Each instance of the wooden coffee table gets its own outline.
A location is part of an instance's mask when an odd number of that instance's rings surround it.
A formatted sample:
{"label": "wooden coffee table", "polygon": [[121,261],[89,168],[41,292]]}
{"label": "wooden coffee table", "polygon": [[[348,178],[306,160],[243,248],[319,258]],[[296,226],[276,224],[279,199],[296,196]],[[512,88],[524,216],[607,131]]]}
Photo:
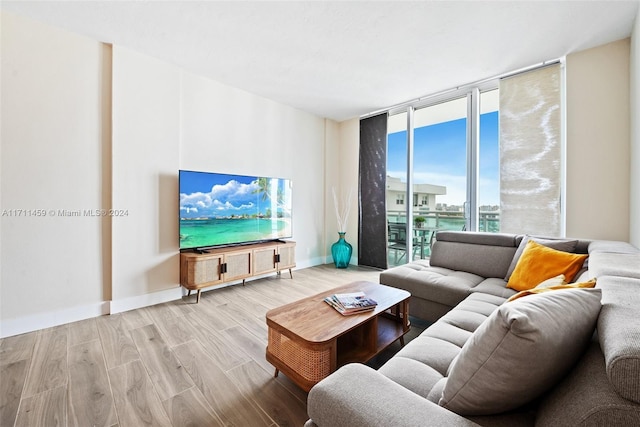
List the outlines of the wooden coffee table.
{"label": "wooden coffee table", "polygon": [[[266,358],[275,368],[275,377],[281,371],[305,391],[309,391],[311,387],[343,365],[352,362],[366,362],[397,340],[404,346],[404,336],[410,329],[408,317],[410,292],[370,282],[359,281],[324,292],[268,311],[266,315],[268,330],[268,343],[266,351]],[[324,297],[337,293],[357,292],[362,291],[369,297],[377,301],[378,305],[374,310],[362,313],[344,316],[323,301]]]}

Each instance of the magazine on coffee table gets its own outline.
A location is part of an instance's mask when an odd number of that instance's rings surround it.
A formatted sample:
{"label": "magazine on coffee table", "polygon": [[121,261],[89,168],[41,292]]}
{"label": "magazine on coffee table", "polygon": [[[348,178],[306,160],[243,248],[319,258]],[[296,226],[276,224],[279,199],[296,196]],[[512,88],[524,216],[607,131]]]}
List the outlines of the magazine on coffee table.
{"label": "magazine on coffee table", "polygon": [[368,297],[362,292],[356,292],[352,293],[334,294],[325,298],[324,301],[343,315],[355,314],[361,312],[373,310],[377,305],[376,301]]}

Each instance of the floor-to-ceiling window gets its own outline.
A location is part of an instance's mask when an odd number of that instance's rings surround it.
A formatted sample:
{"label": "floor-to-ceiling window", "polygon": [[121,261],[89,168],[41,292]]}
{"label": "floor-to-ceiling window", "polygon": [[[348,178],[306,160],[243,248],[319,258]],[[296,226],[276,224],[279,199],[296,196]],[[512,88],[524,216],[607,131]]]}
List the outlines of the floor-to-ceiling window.
{"label": "floor-to-ceiling window", "polygon": [[[413,177],[413,194],[424,195],[432,201],[426,206],[414,206],[414,228],[425,230],[440,229],[452,229],[462,230],[465,225],[465,215],[467,172],[467,98],[464,97],[416,109],[414,114]],[[424,223],[415,222],[416,218],[425,218]]]}
{"label": "floor-to-ceiling window", "polygon": [[386,179],[386,201],[388,246],[387,259],[388,265],[397,265],[410,261],[412,257],[407,257],[407,239],[406,216],[408,195],[407,191],[406,178],[408,174],[408,142],[407,121],[409,116],[406,111],[389,116],[388,123]]}
{"label": "floor-to-ceiling window", "polygon": [[458,93],[446,99],[405,107],[390,113],[388,127],[387,172],[387,212],[389,245],[388,256],[389,265],[401,264],[415,259],[428,257],[434,232],[441,230],[477,230],[495,232],[499,231],[498,98],[498,88],[492,87],[490,91],[481,92],[477,90]]}

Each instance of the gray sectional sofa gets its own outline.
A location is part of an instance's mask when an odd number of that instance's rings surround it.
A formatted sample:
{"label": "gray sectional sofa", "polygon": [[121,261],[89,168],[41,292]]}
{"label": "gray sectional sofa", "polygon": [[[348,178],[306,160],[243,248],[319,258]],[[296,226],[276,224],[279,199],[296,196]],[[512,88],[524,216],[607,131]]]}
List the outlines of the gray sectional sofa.
{"label": "gray sectional sofa", "polygon": [[629,243],[608,241],[533,239],[562,251],[589,254],[583,269],[575,275],[574,281],[598,280],[594,289],[555,290],[506,302],[516,291],[505,287],[529,236],[465,232],[438,232],[429,261],[418,261],[381,272],[380,283],[411,291],[410,314],[434,323],[404,347],[377,371],[361,364],[346,365],[313,387],[308,396],[308,426],[468,426],[640,426],[640,251]]}

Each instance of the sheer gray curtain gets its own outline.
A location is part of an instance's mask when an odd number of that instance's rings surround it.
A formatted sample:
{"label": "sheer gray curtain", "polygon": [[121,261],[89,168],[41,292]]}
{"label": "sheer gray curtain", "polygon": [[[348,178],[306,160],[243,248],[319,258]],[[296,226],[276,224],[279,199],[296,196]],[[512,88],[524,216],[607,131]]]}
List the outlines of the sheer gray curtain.
{"label": "sheer gray curtain", "polygon": [[525,233],[550,236],[560,236],[562,231],[561,186],[561,71],[560,63],[506,78],[500,81],[500,183],[501,231],[509,233]]}

